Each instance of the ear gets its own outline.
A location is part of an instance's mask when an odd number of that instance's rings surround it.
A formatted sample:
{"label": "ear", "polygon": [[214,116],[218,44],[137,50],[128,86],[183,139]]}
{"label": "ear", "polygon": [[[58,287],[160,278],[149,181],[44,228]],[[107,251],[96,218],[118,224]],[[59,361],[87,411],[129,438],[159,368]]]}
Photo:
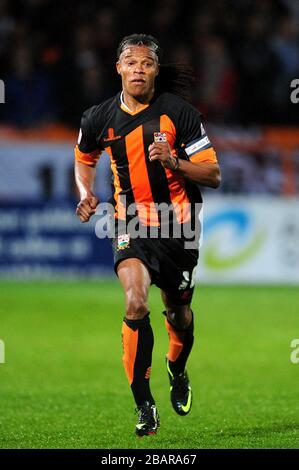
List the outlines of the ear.
{"label": "ear", "polygon": [[155,76],[157,76],[159,74],[160,68],[160,64],[157,64],[157,67]]}
{"label": "ear", "polygon": [[121,66],[119,60],[116,64],[116,69],[118,74],[121,75]]}

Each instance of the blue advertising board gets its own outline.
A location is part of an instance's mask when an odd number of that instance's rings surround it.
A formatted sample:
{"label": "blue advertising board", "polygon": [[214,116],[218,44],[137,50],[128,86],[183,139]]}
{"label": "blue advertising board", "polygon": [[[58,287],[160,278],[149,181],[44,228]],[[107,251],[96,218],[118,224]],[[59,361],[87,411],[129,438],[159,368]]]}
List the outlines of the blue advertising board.
{"label": "blue advertising board", "polygon": [[89,277],[94,276],[113,275],[113,259],[110,241],[106,238],[100,239],[96,236],[95,227],[97,216],[93,217],[89,223],[83,225],[75,215],[76,201],[66,201],[65,202],[35,203],[0,204],[0,277],[17,279],[62,277],[67,278]]}

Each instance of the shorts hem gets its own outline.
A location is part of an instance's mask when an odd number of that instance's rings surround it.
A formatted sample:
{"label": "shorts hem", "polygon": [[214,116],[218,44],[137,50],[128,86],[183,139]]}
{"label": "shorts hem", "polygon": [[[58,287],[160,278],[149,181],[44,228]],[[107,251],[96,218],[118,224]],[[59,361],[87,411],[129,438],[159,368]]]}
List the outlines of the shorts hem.
{"label": "shorts hem", "polygon": [[153,283],[153,278],[154,272],[155,272],[153,268],[152,269],[148,263],[147,263],[145,259],[141,257],[134,254],[130,254],[127,256],[122,258],[115,261],[114,266],[114,271],[117,277],[118,277],[117,270],[118,265],[123,261],[128,259],[132,259],[135,258],[140,260],[146,267],[149,273],[151,279],[151,283]]}

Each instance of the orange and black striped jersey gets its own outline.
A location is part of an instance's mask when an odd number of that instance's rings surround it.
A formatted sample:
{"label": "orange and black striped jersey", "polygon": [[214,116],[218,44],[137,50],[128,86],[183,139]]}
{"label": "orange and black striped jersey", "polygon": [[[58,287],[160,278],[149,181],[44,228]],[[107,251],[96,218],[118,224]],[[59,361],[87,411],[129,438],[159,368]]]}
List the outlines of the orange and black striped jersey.
{"label": "orange and black striped jersey", "polygon": [[[83,113],[78,143],[75,149],[75,156],[78,161],[90,166],[95,166],[102,152],[106,151],[110,157],[113,176],[114,200],[116,217],[126,219],[126,207],[131,204],[135,203],[141,224],[149,225],[159,225],[159,213],[155,214],[155,208],[157,204],[166,203],[174,208],[174,212],[178,223],[183,223],[188,216],[183,208],[194,202],[201,202],[201,195],[197,185],[188,181],[179,173],[163,167],[159,161],[150,161],[148,155],[148,148],[154,139],[154,133],[159,132],[165,133],[172,152],[182,158],[198,164],[202,162],[217,162],[216,155],[202,124],[201,114],[190,104],[176,95],[169,93],[163,93],[154,97],[150,103],[136,113],[131,113],[122,103],[119,94],[99,105],[94,106]],[[126,196],[126,206],[121,203],[123,196]]]}

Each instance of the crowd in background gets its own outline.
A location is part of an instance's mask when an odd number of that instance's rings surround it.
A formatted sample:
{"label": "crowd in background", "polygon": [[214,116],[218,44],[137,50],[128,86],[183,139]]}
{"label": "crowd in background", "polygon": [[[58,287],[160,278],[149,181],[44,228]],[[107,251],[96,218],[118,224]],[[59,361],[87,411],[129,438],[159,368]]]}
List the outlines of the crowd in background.
{"label": "crowd in background", "polygon": [[[203,113],[207,126],[230,129],[247,128],[252,132],[264,125],[299,125],[299,107],[290,101],[292,79],[299,78],[299,0],[190,0],[186,2],[179,0],[142,1],[124,0],[99,1],[95,0],[61,0],[57,2],[49,0],[0,0],[0,79],[4,80],[6,103],[0,107],[0,124],[23,129],[33,129],[56,122],[78,130],[83,110],[110,97],[120,89],[120,79],[115,70],[116,50],[122,37],[134,32],[151,34],[157,37],[164,52],[163,63],[185,63],[194,67],[196,79],[191,102]],[[242,151],[218,152],[224,180],[219,191],[229,193],[258,193],[281,194],[286,176],[282,170],[282,157],[276,149],[265,154]],[[297,188],[299,192],[299,151],[294,153]]]}
{"label": "crowd in background", "polygon": [[190,64],[195,67],[196,81],[192,98],[193,104],[202,111],[209,122],[244,125],[255,124],[298,124],[298,109],[290,102],[290,82],[299,75],[299,2],[295,0],[197,0],[185,2],[178,0],[149,1],[115,0],[110,1],[82,0],[74,2],[70,0],[22,0],[16,1],[0,0],[0,78],[5,81],[7,106],[1,107],[1,122],[23,127],[29,127],[48,122],[58,121],[77,128],[83,110],[109,97],[118,91],[120,83],[114,67],[117,45],[122,37],[133,32],[144,32],[157,36],[164,51],[164,62],[177,62]]}

